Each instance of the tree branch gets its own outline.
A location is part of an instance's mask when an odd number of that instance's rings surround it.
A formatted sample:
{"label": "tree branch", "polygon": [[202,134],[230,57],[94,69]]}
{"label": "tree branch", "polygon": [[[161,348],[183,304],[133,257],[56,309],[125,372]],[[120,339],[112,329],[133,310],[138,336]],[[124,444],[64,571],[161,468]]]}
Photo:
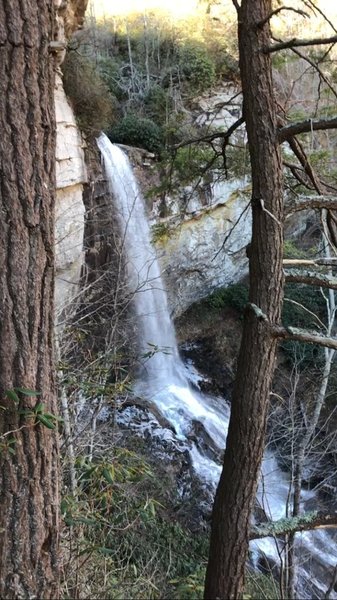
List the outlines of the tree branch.
{"label": "tree branch", "polygon": [[267,46],[263,49],[265,53],[270,53],[290,48],[328,44],[333,44],[337,42],[337,34],[328,38],[319,38],[305,39],[293,38],[287,41],[274,44],[270,46]]}
{"label": "tree branch", "polygon": [[335,97],[337,98],[337,94],[335,89],[323,72],[318,66],[319,65],[312,60],[306,55],[301,52],[297,49],[296,48],[292,48],[292,52],[304,60],[311,66],[316,70],[320,77],[326,84],[329,88]]}
{"label": "tree branch", "polygon": [[[317,273],[309,271],[296,270],[292,270],[285,273],[286,281],[289,282],[299,283],[327,288],[337,290],[337,278],[326,275],[321,273]],[[310,261],[302,261],[305,262],[310,262]],[[311,261],[313,262],[315,265],[315,261]],[[333,264],[336,266],[336,263]]]}
{"label": "tree branch", "polygon": [[291,267],[294,266],[332,266],[337,267],[337,257],[325,258],[313,259],[283,259],[283,265]]}
{"label": "tree branch", "polygon": [[320,182],[313,170],[311,166],[307,156],[300,142],[296,138],[292,137],[287,140],[290,147],[293,152],[298,159],[310,181],[311,181],[314,188],[320,196],[322,194],[322,187]]}
{"label": "tree branch", "polygon": [[223,132],[218,132],[208,135],[197,138],[191,139],[172,146],[173,149],[177,149],[195,143],[203,142],[210,143],[217,139],[221,139],[228,140],[235,130],[239,128],[245,121],[244,117],[242,115],[236,122],[232,124],[227,131]]}
{"label": "tree branch", "polygon": [[306,176],[304,169],[299,165],[297,165],[284,161],[284,166],[288,168],[291,172],[294,178],[302,185],[308,189],[312,189],[312,187],[309,181],[300,173],[303,172]]}
{"label": "tree branch", "polygon": [[328,196],[316,195],[314,196],[303,196],[293,201],[285,206],[285,211],[286,215],[288,215],[302,210],[311,209],[320,209],[325,208],[329,210],[337,210],[337,196]]}
{"label": "tree branch", "polygon": [[289,6],[282,6],[278,8],[277,8],[270,13],[266,18],[262,20],[258,23],[258,27],[262,28],[271,18],[279,13],[284,10],[292,11],[306,18],[309,18],[309,14],[304,11],[300,9],[297,9],[293,7]]}
{"label": "tree branch", "polygon": [[279,131],[278,136],[281,143],[287,140],[295,135],[302,133],[310,132],[314,130],[320,130],[333,129],[337,128],[337,117],[333,117],[333,118],[313,120],[314,119],[309,119],[299,122],[290,124],[283,127]]}
{"label": "tree branch", "polygon": [[292,517],[286,518],[273,522],[268,522],[251,528],[250,535],[251,540],[267,537],[282,536],[288,534],[321,528],[333,528],[337,527],[337,512],[333,513],[326,513],[315,511]]}
{"label": "tree branch", "polygon": [[273,326],[273,332],[276,337],[287,340],[298,341],[304,343],[310,343],[330,348],[337,350],[337,338],[333,338],[320,333],[314,331],[310,331],[294,327]]}

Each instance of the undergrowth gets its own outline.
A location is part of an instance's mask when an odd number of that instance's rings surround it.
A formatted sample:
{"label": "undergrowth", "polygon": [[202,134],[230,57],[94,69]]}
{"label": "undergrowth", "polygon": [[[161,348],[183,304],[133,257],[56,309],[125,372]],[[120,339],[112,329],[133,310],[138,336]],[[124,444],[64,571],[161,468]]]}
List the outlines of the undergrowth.
{"label": "undergrowth", "polygon": [[[77,496],[65,495],[62,501],[61,509],[65,525],[64,534],[64,587],[63,598],[104,598],[116,600],[124,598],[176,598],[183,581],[187,584],[205,562],[207,555],[207,534],[192,532],[178,521],[173,512],[172,502],[169,507],[163,503],[167,501],[166,492],[168,483],[163,474],[159,477],[147,461],[138,454],[125,448],[116,448],[111,451],[105,451],[103,456],[92,461],[82,458],[78,459],[76,466],[78,481]],[[176,492],[173,488],[170,495],[175,496]]]}

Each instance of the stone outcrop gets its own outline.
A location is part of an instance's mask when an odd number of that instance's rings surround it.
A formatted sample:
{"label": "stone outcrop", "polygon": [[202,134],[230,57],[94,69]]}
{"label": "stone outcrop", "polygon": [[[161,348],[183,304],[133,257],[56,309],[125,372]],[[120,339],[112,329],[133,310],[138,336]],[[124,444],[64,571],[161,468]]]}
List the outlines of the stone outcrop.
{"label": "stone outcrop", "polygon": [[246,255],[246,247],[250,241],[251,231],[251,214],[248,206],[250,198],[248,182],[244,180],[219,181],[209,187],[206,205],[204,190],[194,191],[181,218],[173,217],[160,220],[160,225],[154,225],[154,237],[167,288],[171,310],[175,317],[180,314],[192,303],[205,297],[218,288],[236,283],[247,274],[248,262]]}
{"label": "stone outcrop", "polygon": [[[225,130],[232,126],[240,117],[242,113],[242,94],[239,87],[231,82],[223,84],[216,89],[206,92],[194,100],[192,106],[193,113],[195,116],[195,123],[201,127],[210,127]],[[240,133],[244,132],[244,126],[241,126]]]}
{"label": "stone outcrop", "polygon": [[60,45],[56,58],[57,68],[55,84],[55,104],[57,127],[56,156],[56,181],[57,185],[56,200],[56,283],[55,290],[56,308],[58,315],[76,293],[83,259],[84,207],[82,198],[83,186],[87,179],[83,148],[83,140],[77,127],[75,117],[64,91],[59,67],[64,57],[65,49],[61,49],[63,43],[65,47],[66,38],[76,29],[82,27],[87,0],[56,0],[57,16],[57,29],[56,40]]}

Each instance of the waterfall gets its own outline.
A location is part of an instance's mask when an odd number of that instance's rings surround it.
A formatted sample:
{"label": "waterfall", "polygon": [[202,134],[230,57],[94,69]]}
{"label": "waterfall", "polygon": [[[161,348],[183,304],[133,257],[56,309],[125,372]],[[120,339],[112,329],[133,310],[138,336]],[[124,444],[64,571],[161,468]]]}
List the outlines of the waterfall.
{"label": "waterfall", "polygon": [[[169,314],[167,298],[156,254],[151,243],[151,237],[142,196],[127,157],[119,147],[112,144],[103,133],[97,142],[103,157],[105,169],[117,209],[123,243],[127,258],[128,281],[137,318],[140,356],[152,355],[145,360],[145,366],[135,386],[135,393],[152,401],[174,428],[177,438],[186,442],[194,469],[200,478],[216,487],[221,471],[214,449],[222,450],[225,446],[229,417],[229,405],[222,399],[203,394],[191,381],[191,375],[179,356],[174,327]],[[280,470],[273,455],[267,451],[262,465],[263,483],[259,486],[258,499],[268,516],[273,519],[284,517],[289,496],[289,476]],[[308,532],[298,536],[300,551],[314,556],[319,565],[327,566],[337,564],[337,550],[330,536],[325,532]],[[281,559],[275,541],[271,538],[252,542],[251,549],[255,555],[263,554],[277,562]],[[205,454],[191,433],[195,422],[199,423],[212,441],[214,459]],[[308,575],[302,566],[301,574],[303,598],[313,598]],[[314,589],[325,590],[329,582],[321,578],[316,580],[310,573],[310,581],[314,583]],[[303,490],[303,502],[312,500],[316,493]],[[337,598],[337,594],[333,592],[330,597]]]}
{"label": "waterfall", "polygon": [[[192,419],[200,421],[219,449],[224,447],[229,413],[227,404],[222,402],[223,406],[216,410],[214,399],[201,397],[197,391],[192,391],[187,370],[179,356],[174,327],[169,314],[168,303],[156,254],[151,242],[150,230],[145,211],[144,202],[127,156],[118,146],[112,144],[103,133],[98,140],[98,146],[103,156],[105,169],[117,209],[123,244],[126,248],[128,284],[132,295],[139,329],[138,333],[140,356],[152,355],[144,361],[145,366],[135,387],[136,392],[154,401],[161,412],[172,424],[179,438],[185,440],[190,431]],[[202,464],[198,465],[198,451],[195,446],[191,455],[196,469],[204,471],[203,459],[199,457]]]}

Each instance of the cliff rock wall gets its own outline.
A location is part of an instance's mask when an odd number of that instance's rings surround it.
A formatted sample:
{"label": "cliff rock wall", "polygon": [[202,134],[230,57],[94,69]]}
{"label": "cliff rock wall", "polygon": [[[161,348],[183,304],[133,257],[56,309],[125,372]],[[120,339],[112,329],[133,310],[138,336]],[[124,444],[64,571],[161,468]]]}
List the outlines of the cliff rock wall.
{"label": "cliff rock wall", "polygon": [[66,40],[75,29],[82,27],[87,0],[55,0],[56,10],[56,32],[55,39],[59,44],[56,57],[57,69],[55,83],[55,104],[57,127],[56,160],[56,180],[57,184],[56,203],[56,284],[55,289],[56,311],[59,316],[71,299],[76,294],[83,260],[83,242],[85,210],[82,197],[83,191],[83,186],[87,179],[82,137],[77,127],[74,114],[64,92],[59,66],[64,59]]}
{"label": "cliff rock wall", "polygon": [[193,211],[187,211],[179,222],[174,218],[162,220],[162,235],[156,237],[156,245],[166,284],[172,313],[177,316],[186,310],[192,303],[205,297],[218,288],[228,286],[241,280],[248,273],[248,262],[246,254],[246,247],[250,241],[251,233],[251,213],[249,209],[249,186],[245,180],[222,181],[212,186],[208,200],[208,205],[202,206],[196,192],[191,204]]}

